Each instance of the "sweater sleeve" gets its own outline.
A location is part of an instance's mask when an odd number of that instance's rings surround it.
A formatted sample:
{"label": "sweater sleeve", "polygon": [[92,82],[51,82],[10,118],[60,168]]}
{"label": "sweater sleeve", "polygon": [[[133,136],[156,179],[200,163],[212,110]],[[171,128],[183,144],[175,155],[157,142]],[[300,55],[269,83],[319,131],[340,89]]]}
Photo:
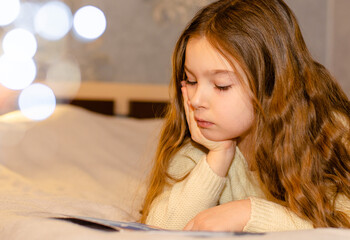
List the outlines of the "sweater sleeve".
{"label": "sweater sleeve", "polygon": [[[166,188],[153,202],[148,216],[146,220],[146,224],[156,226],[161,228],[179,230],[183,229],[189,221],[193,218],[200,212],[211,207],[216,206],[221,193],[225,184],[226,179],[215,174],[207,163],[205,154],[192,169],[187,169],[189,168],[175,169],[179,167],[174,167],[169,171],[175,173],[178,171],[179,175],[184,174],[190,170],[190,174],[183,180],[175,183],[171,186]],[[183,162],[184,159],[178,159],[174,158],[174,161]],[[178,156],[178,158],[182,158],[185,156]]]}
{"label": "sweater sleeve", "polygon": [[[308,229],[313,229],[313,224],[309,221],[305,220],[299,217],[289,209],[276,203],[263,199],[255,197],[250,197],[251,203],[251,215],[250,219],[245,227],[243,231],[248,232],[265,232],[282,231],[286,231]],[[350,201],[346,196],[340,195],[336,201],[336,209],[342,211],[350,217]]]}
{"label": "sweater sleeve", "polygon": [[250,197],[251,203],[251,214],[250,219],[245,227],[242,231],[249,232],[264,232],[285,231],[294,230],[309,229],[313,228],[312,223],[301,218],[287,208],[276,203],[260,198],[254,197]]}

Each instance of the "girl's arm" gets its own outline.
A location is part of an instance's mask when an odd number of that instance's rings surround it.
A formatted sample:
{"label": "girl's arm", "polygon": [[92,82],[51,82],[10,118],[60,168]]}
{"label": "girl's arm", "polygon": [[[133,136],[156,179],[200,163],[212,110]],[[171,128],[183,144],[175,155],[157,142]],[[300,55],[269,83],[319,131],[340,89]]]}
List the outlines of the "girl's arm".
{"label": "girl's arm", "polygon": [[282,231],[286,231],[306,229],[312,229],[313,227],[312,223],[306,220],[299,217],[293,212],[286,207],[282,206],[279,204],[263,199],[259,198],[251,197],[251,214],[250,219],[247,223],[243,230],[247,232],[263,232]]}
{"label": "girl's arm", "polygon": [[[230,231],[271,231],[275,230],[311,228],[312,226],[308,222],[301,219],[294,215],[285,208],[275,203],[257,198],[237,201],[234,201],[204,210],[197,215],[186,224],[184,230]],[[223,177],[226,176],[233,159],[236,141],[232,140],[217,142],[211,141],[205,138],[198,127],[194,118],[194,111],[188,99],[186,85],[183,84],[182,90],[187,121],[191,134],[191,138],[196,142],[206,147],[209,151],[207,155],[207,162],[211,169],[218,175]]]}
{"label": "girl's arm", "polygon": [[153,202],[148,216],[146,220],[146,224],[153,225],[163,228],[180,230],[184,228],[187,223],[199,213],[204,210],[217,205],[218,200],[225,184],[226,178],[221,177],[213,172],[207,163],[205,154],[197,149],[186,146],[173,159],[169,169],[169,173],[174,176],[183,177],[187,172],[191,171],[189,175],[183,180],[165,188],[165,189]]}
{"label": "girl's arm", "polygon": [[286,231],[291,230],[309,229],[313,228],[312,223],[300,218],[285,207],[270,201],[254,197],[248,199],[229,202],[203,211],[200,213],[187,224],[184,230],[209,231],[231,231],[260,232]]}
{"label": "girl's arm", "polygon": [[[226,176],[235,154],[236,142],[231,140],[216,142],[206,139],[201,133],[194,118],[193,110],[188,101],[187,91],[184,85],[182,89],[187,122],[190,129],[192,140],[205,147],[209,150],[208,154],[203,153],[201,157],[197,156],[189,156],[194,153],[186,154],[176,154],[168,171],[170,175],[178,175],[180,179],[189,172],[191,173],[182,181],[176,183],[166,188],[161,195],[154,200],[151,206],[150,212],[146,220],[147,224],[169,229],[183,229],[188,222],[203,210],[216,206],[226,181]],[[191,150],[196,151],[193,146]]]}
{"label": "girl's arm", "polygon": [[207,161],[211,169],[218,175],[224,177],[226,176],[235,154],[236,142],[235,140],[212,141],[204,137],[199,128],[194,117],[194,111],[189,101],[187,92],[186,83],[182,81],[182,89],[181,87],[183,97],[184,105],[185,112],[187,121],[191,135],[192,140],[201,145],[205,147],[209,150],[207,157]]}
{"label": "girl's arm", "polygon": [[231,231],[239,232],[243,231],[250,217],[251,207],[251,203],[249,199],[241,200],[233,201],[205,210],[200,213],[185,226],[184,230],[199,231],[214,231],[233,232]]}
{"label": "girl's arm", "polygon": [[[311,222],[301,218],[287,208],[276,203],[261,198],[253,197],[248,198],[250,199],[229,202],[206,210],[200,213],[186,225],[185,230],[218,231],[235,231],[256,232],[292,231],[293,230],[312,229],[313,225]],[[336,209],[345,213],[350,217],[350,200],[341,194],[336,201]]]}
{"label": "girl's arm", "polygon": [[[273,202],[268,201],[264,199],[258,198],[251,198],[252,208],[252,212],[251,217],[244,229],[244,231],[255,232],[278,231],[282,231],[304,229],[309,229],[313,228],[313,224],[309,221],[304,220],[299,217],[294,213],[287,208]],[[336,210],[341,211],[348,215],[350,218],[350,199],[343,195],[339,195],[335,202],[335,206]]]}

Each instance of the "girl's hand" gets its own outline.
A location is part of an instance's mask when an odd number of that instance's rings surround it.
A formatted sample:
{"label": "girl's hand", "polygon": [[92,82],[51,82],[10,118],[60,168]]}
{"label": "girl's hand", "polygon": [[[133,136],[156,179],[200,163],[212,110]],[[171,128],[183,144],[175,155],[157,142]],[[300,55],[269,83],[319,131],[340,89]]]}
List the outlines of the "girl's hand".
{"label": "girl's hand", "polygon": [[183,81],[182,84],[182,89],[181,87],[184,102],[184,106],[186,115],[187,122],[190,129],[191,134],[191,138],[196,142],[206,147],[208,150],[213,151],[217,151],[226,150],[233,147],[233,142],[232,140],[224,141],[213,141],[209,140],[203,136],[198,126],[194,117],[194,112],[193,108],[190,103],[188,97],[188,95],[185,81]]}
{"label": "girl's hand", "polygon": [[183,80],[182,85],[182,89],[181,87],[183,98],[186,118],[189,128],[191,135],[191,139],[207,148],[209,152],[207,156],[207,161],[209,165],[215,173],[221,176],[226,176],[228,170],[232,162],[235,153],[236,141],[232,140],[218,141],[212,141],[204,137],[199,128],[194,117],[194,110],[189,101],[187,91],[186,84]]}
{"label": "girl's hand", "polygon": [[251,212],[251,203],[249,198],[244,200],[234,201],[230,202],[211,208],[205,210],[201,212],[194,218],[185,226],[184,230],[195,231],[212,231],[239,232],[243,231],[243,230],[250,218]]}

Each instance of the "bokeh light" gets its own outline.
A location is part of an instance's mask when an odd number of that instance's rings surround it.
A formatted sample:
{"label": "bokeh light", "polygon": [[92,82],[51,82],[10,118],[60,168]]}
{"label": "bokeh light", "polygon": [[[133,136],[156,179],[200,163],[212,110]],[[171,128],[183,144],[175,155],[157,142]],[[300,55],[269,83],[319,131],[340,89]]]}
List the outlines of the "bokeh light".
{"label": "bokeh light", "polygon": [[3,40],[2,45],[4,53],[9,57],[16,59],[25,59],[32,58],[35,54],[37,50],[37,43],[36,39],[33,34],[28,31],[24,29],[17,28],[17,29],[12,30],[6,34]]}
{"label": "bokeh light", "polygon": [[18,17],[20,10],[20,1],[18,0],[0,0],[0,26],[5,26],[10,24]]}
{"label": "bokeh light", "polygon": [[56,95],[65,96],[65,98],[72,99],[74,98],[80,87],[81,83],[81,74],[79,65],[75,62],[71,60],[65,59],[67,60],[62,60],[57,62],[49,67],[46,78],[45,84],[51,87]]}
{"label": "bokeh light", "polygon": [[[75,14],[74,18],[71,10],[68,5],[61,0],[40,1],[0,0],[0,28],[4,27],[2,33],[3,38],[1,42],[3,52],[0,56],[0,85],[10,91],[15,91],[22,90],[17,100],[18,92],[12,102],[11,109],[14,108],[14,104],[18,102],[19,108],[24,116],[29,119],[38,121],[43,120],[50,116],[54,111],[56,107],[56,99],[55,94],[62,96],[68,99],[74,99],[81,85],[81,75],[80,68],[77,62],[67,59],[62,59],[64,55],[54,54],[48,49],[56,49],[65,42],[60,40],[74,27],[74,33],[80,40],[89,41],[97,39],[105,32],[107,24],[105,15],[99,8],[89,5],[81,7]],[[46,69],[46,78],[43,82],[43,73],[41,70],[38,75],[42,83],[33,83],[37,76],[37,66],[34,60],[35,55],[38,64],[45,62],[44,69],[40,66],[39,70]],[[37,35],[39,37],[40,50],[37,55],[38,47]],[[43,61],[44,54],[50,61]],[[55,47],[50,48],[44,48],[50,44]],[[62,48],[60,52],[67,53]],[[40,51],[46,53],[40,55]]]}
{"label": "bokeh light", "polygon": [[35,62],[31,59],[15,59],[4,54],[0,59],[0,83],[4,86],[10,89],[15,90],[20,90],[25,88],[31,84],[34,80],[36,76],[37,71]]}
{"label": "bokeh light", "polygon": [[43,84],[37,83],[31,85],[22,91],[19,97],[18,101],[19,107],[23,115],[30,119],[38,121],[43,120],[51,116],[54,111],[56,107],[56,99],[52,89]]}
{"label": "bokeh light", "polygon": [[36,15],[34,19],[34,23],[35,31],[42,37],[48,40],[58,40],[64,37],[70,30],[72,26],[72,14],[70,9],[67,5],[62,2],[58,1],[53,1],[45,4],[40,8]]}
{"label": "bokeh light", "polygon": [[17,28],[22,28],[27,30],[33,33],[35,33],[34,24],[34,18],[36,14],[39,10],[42,4],[35,2],[22,2],[21,4],[20,11],[19,15],[13,23],[13,25]]}
{"label": "bokeh light", "polygon": [[74,16],[73,23],[74,29],[77,34],[84,39],[88,40],[92,40],[96,39],[101,36],[104,32],[107,24],[106,19],[104,14],[100,9],[90,5],[81,8],[76,12]]}

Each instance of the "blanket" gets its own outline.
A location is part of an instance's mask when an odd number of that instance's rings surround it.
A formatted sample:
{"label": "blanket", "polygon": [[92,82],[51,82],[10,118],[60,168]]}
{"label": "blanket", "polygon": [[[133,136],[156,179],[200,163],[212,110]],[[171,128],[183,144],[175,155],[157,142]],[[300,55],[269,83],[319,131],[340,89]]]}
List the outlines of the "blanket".
{"label": "blanket", "polygon": [[[161,120],[142,120],[103,116],[76,107],[64,106],[58,106],[53,115],[45,121],[35,122],[26,119],[20,112],[16,112],[1,116],[0,121],[0,226],[0,236],[12,236],[7,239],[15,239],[19,233],[27,234],[25,230],[29,228],[34,230],[34,223],[48,220],[41,217],[41,213],[69,214],[102,218],[123,221],[134,221],[138,219],[145,188],[145,178],[148,174],[157,136],[161,125]],[[39,226],[38,233],[43,230],[40,222]],[[50,221],[56,224],[65,224],[55,221]],[[68,232],[61,228],[60,233]]]}
{"label": "blanket", "polygon": [[[51,117],[41,122],[30,121],[23,117],[20,112],[14,112],[0,117],[0,239],[20,240],[25,239],[85,239],[99,239],[103,240],[114,239],[193,239],[206,238],[201,235],[185,235],[180,232],[136,232],[132,231],[114,232],[83,226],[76,223],[48,217],[64,214],[120,221],[137,221],[140,216],[139,212],[146,189],[146,178],[149,172],[162,120],[157,119],[145,120],[99,115],[76,107],[63,105],[58,107]],[[318,229],[314,230],[253,235],[211,236],[218,239],[246,238],[253,239],[350,239],[350,230],[332,229]]]}

